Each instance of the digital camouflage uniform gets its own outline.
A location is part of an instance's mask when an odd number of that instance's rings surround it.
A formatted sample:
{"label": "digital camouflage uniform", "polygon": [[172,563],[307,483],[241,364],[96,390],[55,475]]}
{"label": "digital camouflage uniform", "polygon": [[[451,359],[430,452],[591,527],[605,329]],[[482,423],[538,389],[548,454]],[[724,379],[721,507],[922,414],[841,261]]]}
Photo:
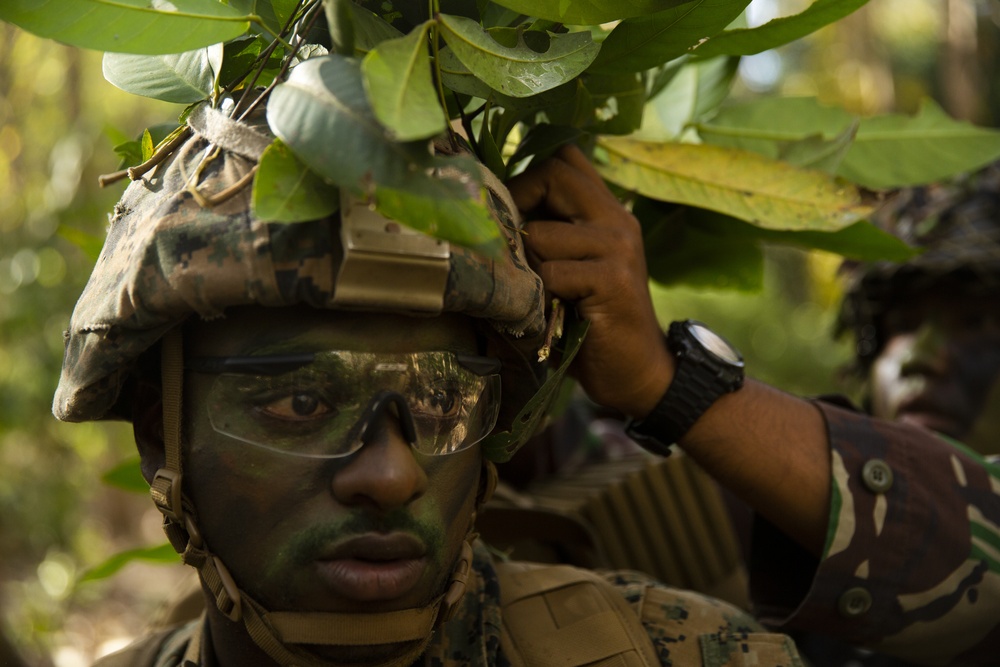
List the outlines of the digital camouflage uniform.
{"label": "digital camouflage uniform", "polygon": [[819,565],[766,524],[756,524],[751,572],[751,592],[760,620],[783,631],[808,631],[837,638],[923,664],[997,664],[1000,653],[1000,468],[956,443],[944,444],[936,435],[915,427],[872,420],[861,414],[829,403],[817,402],[826,419],[831,446],[833,494],[826,548]]}
{"label": "digital camouflage uniform", "polygon": [[[506,568],[513,569],[512,577],[526,571],[529,577],[537,575],[551,580],[554,594],[563,598],[582,571],[562,566],[549,567],[496,563],[482,543],[475,550],[474,570],[475,576],[456,615],[438,630],[418,664],[422,667],[516,667],[520,665],[574,665],[563,652],[567,646],[587,642],[596,647],[594,665],[625,665],[649,663],[620,662],[616,651],[631,652],[631,645],[616,632],[615,621],[573,607],[589,602],[589,596],[578,594],[570,598],[576,602],[554,610],[551,619],[558,627],[550,631],[545,626],[549,618],[513,613],[517,621],[542,628],[526,632],[515,623],[507,628],[514,640],[504,639],[504,624],[511,625],[501,606],[508,604],[500,581]],[[767,632],[748,614],[728,604],[692,592],[666,587],[637,572],[617,571],[601,575],[635,617],[636,627],[644,629],[651,643],[651,649],[661,665],[703,665],[707,667],[734,667],[745,665],[796,667],[803,665],[789,636]],[[158,636],[159,649],[149,667],[217,667],[210,651],[200,650],[198,660],[191,660],[191,638],[201,630],[201,618]],[[518,654],[523,644],[545,644],[550,656]],[[510,585],[517,588],[521,582],[512,579]]]}

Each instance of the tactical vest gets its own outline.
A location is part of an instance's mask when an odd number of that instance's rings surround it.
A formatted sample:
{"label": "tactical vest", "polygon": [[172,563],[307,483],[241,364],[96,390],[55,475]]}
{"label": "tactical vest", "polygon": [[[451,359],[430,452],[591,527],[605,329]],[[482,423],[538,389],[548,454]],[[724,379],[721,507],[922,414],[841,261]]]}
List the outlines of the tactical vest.
{"label": "tactical vest", "polygon": [[[664,664],[715,667],[737,667],[744,664],[769,667],[802,665],[793,644],[785,635],[738,632],[719,632],[720,622],[732,608],[693,592],[662,588],[650,588],[647,595],[634,605],[628,603],[619,589],[595,573],[575,567],[503,562],[495,564],[500,584],[503,625],[501,633],[502,650],[514,667],[654,667]],[[149,636],[123,650],[98,661],[94,667],[152,667],[168,641],[176,641],[176,627]],[[669,647],[669,658],[661,661],[650,634],[664,638]],[[194,634],[200,635],[200,622]]]}

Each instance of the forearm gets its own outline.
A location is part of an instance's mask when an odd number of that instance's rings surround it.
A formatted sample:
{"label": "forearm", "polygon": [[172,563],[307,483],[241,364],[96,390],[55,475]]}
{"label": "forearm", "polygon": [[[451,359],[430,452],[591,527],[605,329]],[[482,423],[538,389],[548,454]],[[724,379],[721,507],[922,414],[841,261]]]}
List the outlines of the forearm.
{"label": "forearm", "polygon": [[695,424],[678,444],[707,471],[759,513],[816,556],[821,555],[828,526],[831,480],[829,445],[824,419],[820,411],[811,403],[752,380],[747,380],[743,388],[720,398]]}

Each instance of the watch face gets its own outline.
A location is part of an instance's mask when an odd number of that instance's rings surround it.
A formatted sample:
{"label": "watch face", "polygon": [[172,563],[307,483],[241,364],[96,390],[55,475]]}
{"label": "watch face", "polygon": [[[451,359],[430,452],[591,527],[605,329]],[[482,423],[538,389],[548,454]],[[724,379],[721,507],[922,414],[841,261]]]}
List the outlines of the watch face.
{"label": "watch face", "polygon": [[721,360],[735,366],[743,367],[743,359],[738,351],[720,336],[703,325],[692,321],[689,326],[690,333],[709,351]]}

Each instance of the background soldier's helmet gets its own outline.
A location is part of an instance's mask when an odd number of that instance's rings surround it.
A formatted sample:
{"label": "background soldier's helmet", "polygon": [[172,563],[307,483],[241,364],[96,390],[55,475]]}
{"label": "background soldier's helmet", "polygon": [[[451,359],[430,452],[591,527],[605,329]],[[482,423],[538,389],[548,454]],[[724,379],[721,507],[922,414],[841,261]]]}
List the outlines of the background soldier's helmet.
{"label": "background soldier's helmet", "polygon": [[[66,337],[64,364],[53,407],[56,417],[68,421],[131,419],[127,387],[140,356],[155,347],[165,332],[192,316],[210,319],[224,316],[227,307],[250,304],[271,307],[305,304],[316,308],[406,312],[427,316],[446,311],[464,313],[478,319],[492,354],[503,361],[503,398],[498,430],[506,430],[545,377],[537,353],[546,329],[541,280],[528,268],[520,236],[520,217],[505,187],[483,168],[490,206],[505,245],[500,256],[492,260],[465,248],[427,237],[378,217],[357,202],[343,201],[340,210],[352,208],[364,224],[347,231],[339,213],[322,220],[284,224],[256,219],[251,210],[251,187],[234,188],[252,169],[271,139],[263,125],[238,123],[204,105],[187,120],[193,135],[163,164],[130,185],[111,216],[108,238],[90,279],[75,308]],[[438,153],[456,150],[451,141],[438,141]],[[203,159],[211,146],[222,148],[214,159]]]}
{"label": "background soldier's helmet", "polygon": [[964,291],[997,292],[1000,288],[1000,162],[969,176],[952,182],[901,190],[873,218],[873,223],[923,251],[906,262],[845,263],[843,270],[847,277],[846,291],[838,321],[838,332],[852,331],[855,338],[858,370],[865,372],[885,344],[880,324],[881,317],[892,304],[919,297],[920,293],[933,285],[945,280]]}

